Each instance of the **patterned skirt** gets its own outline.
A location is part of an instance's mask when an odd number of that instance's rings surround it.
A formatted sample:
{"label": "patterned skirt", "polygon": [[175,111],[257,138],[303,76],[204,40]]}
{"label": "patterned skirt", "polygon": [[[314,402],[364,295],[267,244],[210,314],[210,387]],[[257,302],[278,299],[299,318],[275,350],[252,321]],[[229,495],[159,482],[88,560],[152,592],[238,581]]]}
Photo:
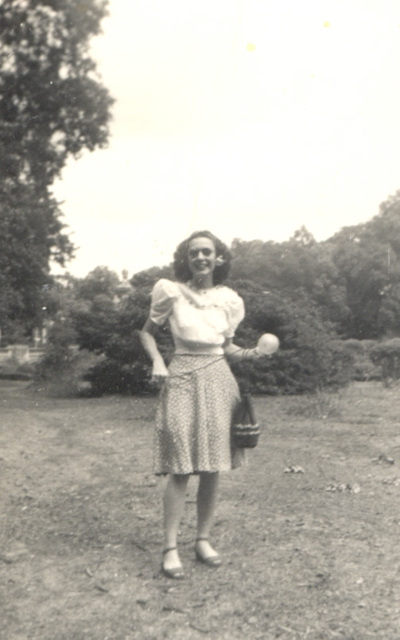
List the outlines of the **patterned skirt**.
{"label": "patterned skirt", "polygon": [[156,421],[155,440],[154,473],[158,475],[225,471],[241,466],[245,459],[244,450],[235,448],[231,441],[231,427],[232,417],[240,397],[237,383],[224,357],[217,355],[184,355],[176,354],[169,367],[169,376],[161,389]]}

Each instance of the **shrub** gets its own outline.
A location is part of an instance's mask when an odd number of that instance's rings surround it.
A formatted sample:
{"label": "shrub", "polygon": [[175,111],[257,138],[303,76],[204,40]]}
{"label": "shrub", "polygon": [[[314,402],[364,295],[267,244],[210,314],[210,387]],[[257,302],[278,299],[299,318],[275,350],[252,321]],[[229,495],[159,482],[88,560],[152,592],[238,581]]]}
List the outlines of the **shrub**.
{"label": "shrub", "polygon": [[[92,309],[85,311],[85,332],[77,327],[79,345],[92,349],[103,356],[102,360],[94,365],[85,375],[85,380],[90,382],[93,394],[98,395],[109,393],[125,393],[138,394],[155,392],[155,386],[150,382],[151,372],[151,367],[140,340],[139,331],[145,323],[150,305],[150,289],[147,287],[142,290],[137,289],[124,298],[120,303],[109,307],[109,313],[103,312],[100,330],[92,328],[96,323],[96,315]],[[161,329],[157,340],[161,352],[166,361],[169,361],[173,351],[173,340],[167,325]],[[79,317],[75,315],[74,322]]]}
{"label": "shrub", "polygon": [[270,358],[257,361],[245,362],[234,365],[233,369],[241,387],[251,390],[255,393],[278,394],[294,394],[312,392],[325,388],[336,389],[347,384],[351,380],[353,360],[352,355],[345,351],[338,340],[332,324],[322,320],[320,312],[307,298],[299,294],[296,300],[287,300],[280,294],[262,291],[256,284],[239,281],[232,284],[245,300],[246,310],[246,318],[237,331],[236,341],[239,345],[247,347],[254,345],[262,332],[273,332],[279,337],[281,344],[280,350]]}
{"label": "shrub", "polygon": [[100,396],[104,394],[121,393],[137,394],[148,393],[155,393],[156,387],[150,383],[150,370],[149,366],[142,362],[130,364],[123,364],[117,360],[105,359],[104,360],[90,368],[83,378],[91,384],[91,395]]}
{"label": "shrub", "polygon": [[[286,300],[281,294],[263,291],[260,286],[250,282],[237,280],[229,283],[245,299],[246,317],[238,328],[235,343],[247,348],[255,345],[260,335],[265,332],[275,333],[281,341],[281,349],[271,358],[236,364],[232,367],[241,387],[262,394],[295,394],[315,391],[324,388],[336,389],[344,385],[351,379],[352,355],[341,346],[330,323],[323,321],[317,308],[311,304],[308,298],[299,294],[297,300]],[[76,327],[80,347],[87,347],[104,357],[84,376],[96,394],[121,392],[128,393],[152,393],[154,389],[150,382],[150,363],[142,347],[138,333],[147,318],[150,304],[150,286],[137,289],[117,304],[101,306],[100,320],[93,307],[80,315],[81,323]],[[157,340],[161,353],[168,363],[173,352],[173,343],[168,324],[160,330]]]}
{"label": "shrub", "polygon": [[377,343],[371,350],[370,354],[372,362],[380,366],[381,368],[383,382],[387,387],[398,381],[400,377],[400,338],[395,338]]}
{"label": "shrub", "polygon": [[88,393],[88,385],[84,379],[85,374],[98,358],[87,350],[79,351],[71,346],[75,337],[75,333],[69,323],[58,318],[49,330],[48,340],[43,357],[34,367],[33,384],[38,390],[45,390],[48,394],[65,397]]}
{"label": "shrub", "polygon": [[341,342],[344,349],[354,360],[352,377],[354,380],[361,381],[376,380],[381,378],[380,366],[375,365],[371,358],[371,350],[377,342],[373,340],[365,340],[349,339]]}

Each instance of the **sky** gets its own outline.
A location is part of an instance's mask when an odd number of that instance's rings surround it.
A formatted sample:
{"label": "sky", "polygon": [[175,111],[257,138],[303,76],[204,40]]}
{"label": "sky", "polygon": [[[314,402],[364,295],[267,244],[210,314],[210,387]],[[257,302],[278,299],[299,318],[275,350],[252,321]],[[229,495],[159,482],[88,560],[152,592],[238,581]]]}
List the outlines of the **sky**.
{"label": "sky", "polygon": [[63,220],[77,248],[76,257],[66,268],[72,274],[82,278],[99,265],[132,275],[140,270],[170,263],[175,246],[194,230],[209,229],[228,244],[235,238],[281,242],[287,240],[303,225],[321,242],[345,226],[366,222],[379,212],[379,205],[400,188],[400,3],[396,0],[177,0],[109,0],[109,15],[103,22],[103,34],[92,41],[92,52],[103,81],[115,99],[108,147],[70,161],[54,187],[54,195],[62,202]]}

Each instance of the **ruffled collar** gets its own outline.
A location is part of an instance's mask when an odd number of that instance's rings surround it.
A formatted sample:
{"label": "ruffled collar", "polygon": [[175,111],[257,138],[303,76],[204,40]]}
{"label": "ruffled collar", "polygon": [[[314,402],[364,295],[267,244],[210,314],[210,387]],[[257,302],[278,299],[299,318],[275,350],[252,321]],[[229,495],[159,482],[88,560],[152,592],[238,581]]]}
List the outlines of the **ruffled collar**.
{"label": "ruffled collar", "polygon": [[224,289],[227,289],[222,285],[216,285],[210,288],[204,289],[196,289],[188,283],[178,283],[179,290],[185,299],[192,305],[198,308],[221,308],[225,307],[227,302],[221,294]]}

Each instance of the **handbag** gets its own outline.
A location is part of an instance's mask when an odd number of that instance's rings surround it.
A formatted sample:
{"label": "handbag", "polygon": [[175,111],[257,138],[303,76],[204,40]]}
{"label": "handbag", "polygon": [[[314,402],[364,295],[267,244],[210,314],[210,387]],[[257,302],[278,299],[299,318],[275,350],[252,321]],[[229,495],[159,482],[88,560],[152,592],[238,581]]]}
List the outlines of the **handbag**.
{"label": "handbag", "polygon": [[257,446],[260,433],[260,428],[255,417],[254,409],[250,393],[246,393],[241,396],[241,398],[233,417],[232,430],[233,443],[239,448],[253,448]]}

